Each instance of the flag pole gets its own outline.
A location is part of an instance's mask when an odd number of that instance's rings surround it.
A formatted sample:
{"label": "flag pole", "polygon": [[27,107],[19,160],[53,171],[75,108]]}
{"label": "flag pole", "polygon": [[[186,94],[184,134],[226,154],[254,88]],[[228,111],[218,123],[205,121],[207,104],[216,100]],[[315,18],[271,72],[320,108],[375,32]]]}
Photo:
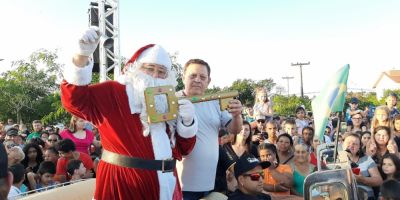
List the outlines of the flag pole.
{"label": "flag pole", "polygon": [[339,114],[338,119],[337,125],[337,129],[335,133],[335,142],[334,157],[334,163],[336,163],[338,148],[338,140],[339,132],[341,129],[341,123],[340,121],[342,116],[342,112],[337,113]]}

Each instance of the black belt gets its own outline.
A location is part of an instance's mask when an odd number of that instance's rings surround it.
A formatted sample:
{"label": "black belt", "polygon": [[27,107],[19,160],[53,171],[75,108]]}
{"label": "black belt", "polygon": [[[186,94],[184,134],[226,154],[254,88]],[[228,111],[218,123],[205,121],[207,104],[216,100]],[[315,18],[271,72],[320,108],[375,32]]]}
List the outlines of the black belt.
{"label": "black belt", "polygon": [[108,163],[124,167],[133,168],[152,170],[162,171],[163,173],[168,172],[172,172],[175,168],[176,160],[171,158],[172,159],[160,160],[148,160],[135,157],[131,157],[123,155],[108,151],[104,149],[103,150],[101,160],[102,160]]}

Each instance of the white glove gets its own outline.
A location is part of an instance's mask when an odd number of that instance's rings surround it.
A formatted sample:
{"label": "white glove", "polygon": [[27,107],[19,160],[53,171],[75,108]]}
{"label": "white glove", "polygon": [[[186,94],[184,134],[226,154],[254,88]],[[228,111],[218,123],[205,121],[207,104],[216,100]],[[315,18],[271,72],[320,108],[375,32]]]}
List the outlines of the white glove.
{"label": "white glove", "polygon": [[99,43],[101,34],[100,33],[99,28],[95,26],[92,26],[87,30],[85,32],[79,40],[79,50],[78,54],[80,55],[87,56],[91,56],[95,50]]}
{"label": "white glove", "polygon": [[195,113],[195,109],[193,105],[189,100],[185,99],[180,99],[182,100],[178,100],[179,107],[178,111],[179,115],[182,119],[183,124],[186,126],[188,126],[192,124],[194,119]]}

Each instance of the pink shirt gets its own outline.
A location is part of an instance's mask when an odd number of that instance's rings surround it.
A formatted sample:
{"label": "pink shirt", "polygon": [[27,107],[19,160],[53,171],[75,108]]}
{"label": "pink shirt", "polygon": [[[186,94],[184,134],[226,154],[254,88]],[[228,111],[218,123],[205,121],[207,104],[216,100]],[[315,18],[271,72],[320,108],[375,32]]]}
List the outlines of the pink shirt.
{"label": "pink shirt", "polygon": [[86,134],[86,137],[83,139],[76,138],[70,130],[66,129],[60,133],[60,135],[62,138],[63,139],[70,139],[75,143],[76,149],[79,152],[89,154],[89,150],[88,149],[90,145],[93,141],[94,140],[94,136],[93,132],[89,130],[85,130]]}

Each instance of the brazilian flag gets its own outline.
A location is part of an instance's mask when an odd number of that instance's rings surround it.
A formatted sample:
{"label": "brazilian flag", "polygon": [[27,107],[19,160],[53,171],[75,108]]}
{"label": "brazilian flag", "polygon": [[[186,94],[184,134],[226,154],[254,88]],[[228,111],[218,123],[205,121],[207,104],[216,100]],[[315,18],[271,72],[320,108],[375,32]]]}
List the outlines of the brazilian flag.
{"label": "brazilian flag", "polygon": [[330,116],[331,112],[339,112],[343,111],[344,104],[347,91],[347,82],[350,68],[349,63],[336,72],[329,81],[324,87],[319,94],[312,102],[312,108],[314,117],[315,133],[315,137],[318,137],[323,142],[323,137],[328,120]]}

